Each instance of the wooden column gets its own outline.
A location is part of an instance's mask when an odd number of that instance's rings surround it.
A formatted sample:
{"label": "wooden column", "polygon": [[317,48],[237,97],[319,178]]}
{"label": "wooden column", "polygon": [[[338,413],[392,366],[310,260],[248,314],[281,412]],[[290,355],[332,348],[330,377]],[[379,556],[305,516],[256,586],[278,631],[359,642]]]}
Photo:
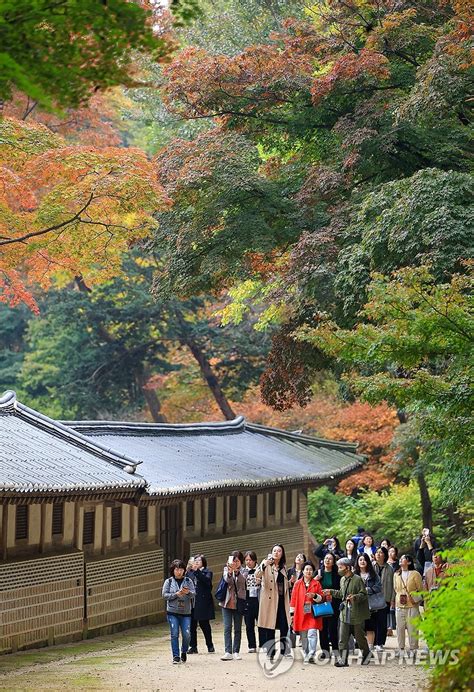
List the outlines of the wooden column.
{"label": "wooden column", "polygon": [[223,500],[223,534],[226,535],[228,530],[228,497],[224,495]]}
{"label": "wooden column", "polygon": [[162,544],[160,543],[161,537],[161,507],[159,504],[155,504],[155,539],[155,543],[160,546]]}
{"label": "wooden column", "polygon": [[268,517],[268,513],[269,495],[267,491],[263,495],[263,528],[267,528]]}
{"label": "wooden column", "polygon": [[43,502],[40,506],[40,511],[41,515],[40,522],[40,531],[39,552],[44,553],[46,538],[47,525],[46,527],[47,519],[47,504]]}
{"label": "wooden column", "polygon": [[205,505],[205,501],[203,498],[200,500],[201,518],[201,529],[200,534],[202,538],[205,536],[206,518]]}
{"label": "wooden column", "polygon": [[2,559],[5,560],[7,559],[8,530],[8,524],[9,506],[6,502],[2,508],[2,527],[1,538],[2,544],[1,542],[2,548]]}
{"label": "wooden column", "polygon": [[281,508],[280,525],[283,526],[285,522],[286,508],[285,500],[286,500],[285,490],[281,490],[280,493],[281,504]]}
{"label": "wooden column", "polygon": [[76,502],[74,508],[74,536],[73,543],[75,547],[79,550],[83,550],[82,522],[82,505],[78,502]]}
{"label": "wooden column", "polygon": [[137,539],[136,535],[137,527],[137,520],[138,508],[130,504],[129,509],[129,532],[130,530],[129,548],[132,549],[137,543]]}
{"label": "wooden column", "polygon": [[[108,513],[106,503],[103,503],[102,508],[102,525],[101,548],[101,554],[105,556],[107,553],[108,525],[107,516]],[[97,511],[96,516],[97,518]]]}
{"label": "wooden column", "polygon": [[243,520],[242,524],[243,528],[243,532],[247,530],[248,520],[248,506],[249,504],[248,497],[247,495],[243,497]]}

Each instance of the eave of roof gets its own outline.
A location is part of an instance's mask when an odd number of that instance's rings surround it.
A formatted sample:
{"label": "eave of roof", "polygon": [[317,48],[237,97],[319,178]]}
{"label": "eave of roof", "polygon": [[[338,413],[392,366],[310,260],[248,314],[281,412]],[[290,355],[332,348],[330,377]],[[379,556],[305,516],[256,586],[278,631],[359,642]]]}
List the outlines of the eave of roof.
{"label": "eave of roof", "polygon": [[26,406],[17,400],[15,392],[7,391],[0,398],[0,417],[20,419],[22,425],[28,424],[39,430],[60,440],[75,449],[81,450],[94,458],[102,461],[128,475],[119,476],[105,480],[97,479],[84,481],[56,483],[37,481],[22,481],[0,480],[0,491],[9,495],[46,493],[69,494],[102,492],[107,491],[121,493],[131,491],[143,490],[146,486],[146,480],[139,476],[133,476],[138,465],[142,462],[105,446],[58,422]]}

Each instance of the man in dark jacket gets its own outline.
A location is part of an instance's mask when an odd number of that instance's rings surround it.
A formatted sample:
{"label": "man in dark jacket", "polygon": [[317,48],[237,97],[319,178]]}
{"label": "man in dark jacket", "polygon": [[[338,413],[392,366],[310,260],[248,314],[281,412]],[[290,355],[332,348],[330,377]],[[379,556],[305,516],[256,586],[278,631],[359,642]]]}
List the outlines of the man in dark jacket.
{"label": "man in dark jacket", "polygon": [[348,666],[348,646],[350,634],[354,636],[363,655],[362,665],[367,665],[370,661],[370,652],[364,629],[364,621],[370,617],[367,592],[362,577],[352,573],[352,566],[350,558],[343,558],[337,561],[338,570],[341,580],[339,589],[328,589],[323,592],[342,601],[340,607],[339,654],[339,658],[335,663],[336,667]]}
{"label": "man in dark jacket", "polygon": [[209,653],[214,653],[215,649],[213,644],[210,620],[215,619],[215,614],[213,597],[212,592],[212,584],[213,572],[207,569],[207,561],[204,555],[198,555],[190,560],[188,574],[194,582],[196,591],[193,610],[192,609],[190,646],[188,654],[198,654],[197,641],[197,629],[198,623],[204,635],[207,647]]}

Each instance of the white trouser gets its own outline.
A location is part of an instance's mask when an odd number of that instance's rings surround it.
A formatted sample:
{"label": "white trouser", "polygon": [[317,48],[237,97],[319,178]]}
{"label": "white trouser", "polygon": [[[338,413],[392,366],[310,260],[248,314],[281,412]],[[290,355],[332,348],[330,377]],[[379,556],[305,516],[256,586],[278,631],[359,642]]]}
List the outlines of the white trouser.
{"label": "white trouser", "polygon": [[405,649],[405,630],[408,630],[409,649],[415,651],[418,647],[418,640],[419,636],[418,627],[413,623],[413,619],[419,616],[419,607],[417,604],[416,606],[407,608],[396,608],[396,626],[399,649]]}

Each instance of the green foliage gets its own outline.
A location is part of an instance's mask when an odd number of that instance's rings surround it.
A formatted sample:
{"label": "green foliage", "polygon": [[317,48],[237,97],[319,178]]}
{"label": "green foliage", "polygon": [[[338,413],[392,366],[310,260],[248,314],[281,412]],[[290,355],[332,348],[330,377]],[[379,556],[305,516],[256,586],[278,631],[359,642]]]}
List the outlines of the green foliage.
{"label": "green foliage", "polygon": [[210,0],[201,0],[200,5],[201,14],[190,25],[180,32],[180,36],[187,45],[193,45],[203,47],[215,54],[234,55],[247,46],[258,41],[266,42],[271,31],[278,29],[283,17],[301,13],[303,4],[300,0],[220,0],[218,5]]}
{"label": "green foliage", "polygon": [[387,272],[406,266],[429,264],[432,273],[436,280],[441,280],[451,273],[460,269],[460,260],[474,255],[474,214],[473,210],[474,190],[472,176],[463,173],[426,168],[408,178],[384,184],[366,196],[354,212],[353,220],[346,230],[347,245],[339,254],[336,280],[336,295],[343,301],[346,313],[353,316],[364,302],[365,289],[372,271]]}
{"label": "green foliage", "polygon": [[52,4],[46,0],[0,0],[0,98],[9,98],[13,85],[46,108],[54,105],[75,107],[85,102],[94,90],[127,82],[134,50],[148,52],[157,58],[166,53],[166,43],[154,36],[149,14],[136,2],[125,0],[112,0],[106,3],[93,0],[61,0]]}
{"label": "green foliage", "polygon": [[[326,536],[337,535],[343,547],[348,538],[356,534],[358,526],[362,526],[379,541],[386,537],[401,550],[413,552],[413,542],[420,532],[421,520],[421,513],[419,492],[415,483],[411,481],[410,485],[396,485],[379,493],[374,491],[364,491],[356,498],[337,494],[333,494],[326,488],[321,488],[308,494],[308,518],[310,530],[318,541],[322,541]],[[432,528],[436,536],[443,540],[445,531],[438,525]]]}
{"label": "green foliage", "polygon": [[159,274],[156,288],[160,295],[193,295],[228,285],[233,276],[245,278],[251,271],[253,253],[260,253],[268,258],[276,247],[289,242],[296,237],[291,201],[282,192],[282,186],[260,174],[258,151],[249,141],[235,134],[221,134],[213,131],[202,135],[192,142],[178,141],[157,157],[159,179],[175,203],[169,211],[158,214],[159,228],[155,236],[155,245],[163,261],[163,270]]}
{"label": "green foliage", "polygon": [[[425,599],[424,617],[419,619],[419,626],[431,652],[453,652],[455,659],[448,655],[448,662],[437,661],[431,669],[431,684],[430,689],[434,692],[445,692],[449,690],[472,690],[472,676],[474,668],[474,652],[472,644],[474,640],[474,622],[470,614],[474,611],[474,542],[470,541],[458,549],[447,552],[447,558],[450,565],[447,575],[442,581],[440,588],[432,592]],[[465,614],[460,625],[460,617]]]}
{"label": "green foliage", "polygon": [[21,370],[24,354],[24,338],[28,322],[31,318],[31,312],[24,304],[13,309],[8,307],[4,304],[0,302],[0,392],[9,389],[15,390],[18,385],[18,377]]}
{"label": "green foliage", "polygon": [[346,370],[352,388],[370,404],[385,400],[400,409],[405,409],[413,415],[419,441],[419,458],[443,473],[446,494],[450,499],[468,496],[474,482],[472,469],[466,461],[473,458],[472,380],[473,376],[473,307],[470,276],[454,275],[450,283],[438,284],[427,268],[399,270],[392,278],[376,275],[368,289],[369,300],[362,314],[364,320],[351,330],[339,329],[335,324],[322,321],[316,329],[308,330],[304,338],[336,359]]}
{"label": "green foliage", "polygon": [[[256,384],[261,373],[268,342],[265,336],[257,333],[247,320],[237,330],[230,326],[223,329],[207,317],[207,301],[200,299],[185,302],[154,300],[150,291],[156,264],[137,250],[124,260],[122,274],[90,290],[80,283],[81,291],[74,290],[72,286],[51,292],[42,299],[42,311],[40,317],[34,317],[25,310],[0,309],[0,334],[7,344],[4,353],[0,352],[0,388],[16,388],[25,401],[50,415],[75,418],[134,417],[145,404],[145,388],[150,380],[187,366],[176,361],[175,351],[182,342],[192,340],[212,363],[215,374],[227,395],[238,401],[250,385]],[[204,387],[198,369],[192,375]]]}

